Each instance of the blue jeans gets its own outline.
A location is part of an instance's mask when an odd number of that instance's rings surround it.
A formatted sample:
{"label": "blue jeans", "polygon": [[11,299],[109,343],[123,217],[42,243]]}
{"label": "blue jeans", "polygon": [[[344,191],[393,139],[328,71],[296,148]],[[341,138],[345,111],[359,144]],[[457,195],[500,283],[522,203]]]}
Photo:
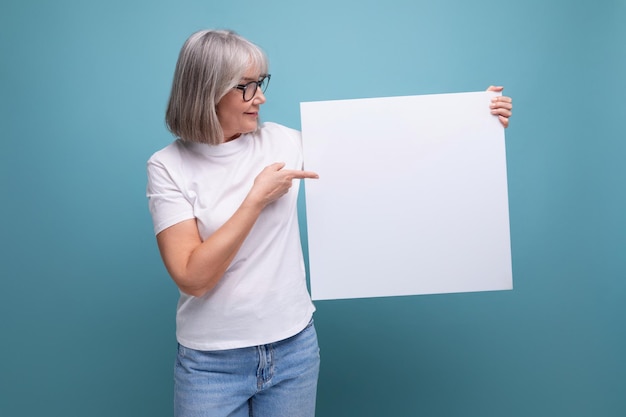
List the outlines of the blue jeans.
{"label": "blue jeans", "polygon": [[174,408],[176,417],[313,417],[315,413],[315,406],[320,357],[316,332],[312,320],[307,327],[295,336],[278,342],[265,345],[245,348],[216,351],[198,351],[179,345],[174,375],[175,379]]}

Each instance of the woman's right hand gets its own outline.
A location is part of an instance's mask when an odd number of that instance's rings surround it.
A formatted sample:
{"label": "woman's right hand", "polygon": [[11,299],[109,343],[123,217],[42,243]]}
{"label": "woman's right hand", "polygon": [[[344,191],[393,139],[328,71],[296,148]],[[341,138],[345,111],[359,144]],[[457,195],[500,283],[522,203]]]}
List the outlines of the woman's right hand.
{"label": "woman's right hand", "polygon": [[294,179],[315,179],[320,178],[316,172],[288,169],[284,169],[286,163],[278,162],[265,167],[256,177],[252,188],[248,196],[252,201],[257,202],[263,207],[275,201],[287,193],[291,187]]}

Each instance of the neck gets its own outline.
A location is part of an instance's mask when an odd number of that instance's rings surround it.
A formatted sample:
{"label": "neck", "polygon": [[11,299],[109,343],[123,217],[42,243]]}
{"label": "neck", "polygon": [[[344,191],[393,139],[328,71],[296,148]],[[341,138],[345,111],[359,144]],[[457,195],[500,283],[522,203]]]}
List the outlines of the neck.
{"label": "neck", "polygon": [[231,137],[227,138],[224,139],[224,142],[228,142],[236,139],[240,137],[242,135],[239,133]]}

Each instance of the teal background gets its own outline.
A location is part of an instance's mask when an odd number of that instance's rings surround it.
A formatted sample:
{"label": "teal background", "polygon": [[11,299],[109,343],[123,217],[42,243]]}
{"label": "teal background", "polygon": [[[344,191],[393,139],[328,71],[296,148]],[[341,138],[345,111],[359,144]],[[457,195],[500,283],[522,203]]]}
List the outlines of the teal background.
{"label": "teal background", "polygon": [[[166,1],[4,0],[0,13],[0,145],[2,246],[0,253],[0,416],[126,417],[171,415],[176,289],[161,265],[145,200],[145,160],[173,139],[164,127],[163,116],[178,51],[192,31],[209,27],[232,28],[261,45],[270,56],[272,79],[263,117],[299,129],[299,101],[303,101],[484,90],[490,84],[504,85],[514,99],[515,114],[506,133],[514,284],[514,291],[317,302],[316,320],[322,353],[318,416],[626,416],[626,244],[625,145],[626,1],[531,0],[516,2],[441,0],[339,1]],[[393,147],[394,137],[384,137],[380,147]]]}

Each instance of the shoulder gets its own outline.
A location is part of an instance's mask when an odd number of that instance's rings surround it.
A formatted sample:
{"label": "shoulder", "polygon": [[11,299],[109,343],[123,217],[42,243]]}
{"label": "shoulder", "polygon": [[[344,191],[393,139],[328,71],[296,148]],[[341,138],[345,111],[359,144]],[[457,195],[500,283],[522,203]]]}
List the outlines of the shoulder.
{"label": "shoulder", "polygon": [[271,122],[266,122],[259,126],[256,132],[256,138],[267,145],[272,144],[275,146],[301,151],[302,147],[302,139],[301,132],[295,129],[290,128],[280,124]]}
{"label": "shoulder", "polygon": [[163,166],[177,166],[183,160],[188,160],[193,159],[193,155],[198,153],[194,151],[194,143],[186,142],[180,139],[177,139],[165,147],[157,151],[151,155],[147,162],[148,166],[154,165]]}
{"label": "shoulder", "polygon": [[295,161],[293,166],[298,166],[303,152],[301,135],[299,131],[276,123],[267,122],[260,125],[254,134],[255,148],[263,154],[276,160]]}
{"label": "shoulder", "polygon": [[180,157],[182,144],[180,140],[176,140],[171,143],[165,147],[153,153],[148,160],[148,164],[155,163],[166,160],[174,158]]}
{"label": "shoulder", "polygon": [[261,135],[266,135],[285,136],[293,138],[297,140],[301,140],[301,135],[300,131],[285,126],[277,123],[271,122],[265,122],[260,125],[257,132]]}

